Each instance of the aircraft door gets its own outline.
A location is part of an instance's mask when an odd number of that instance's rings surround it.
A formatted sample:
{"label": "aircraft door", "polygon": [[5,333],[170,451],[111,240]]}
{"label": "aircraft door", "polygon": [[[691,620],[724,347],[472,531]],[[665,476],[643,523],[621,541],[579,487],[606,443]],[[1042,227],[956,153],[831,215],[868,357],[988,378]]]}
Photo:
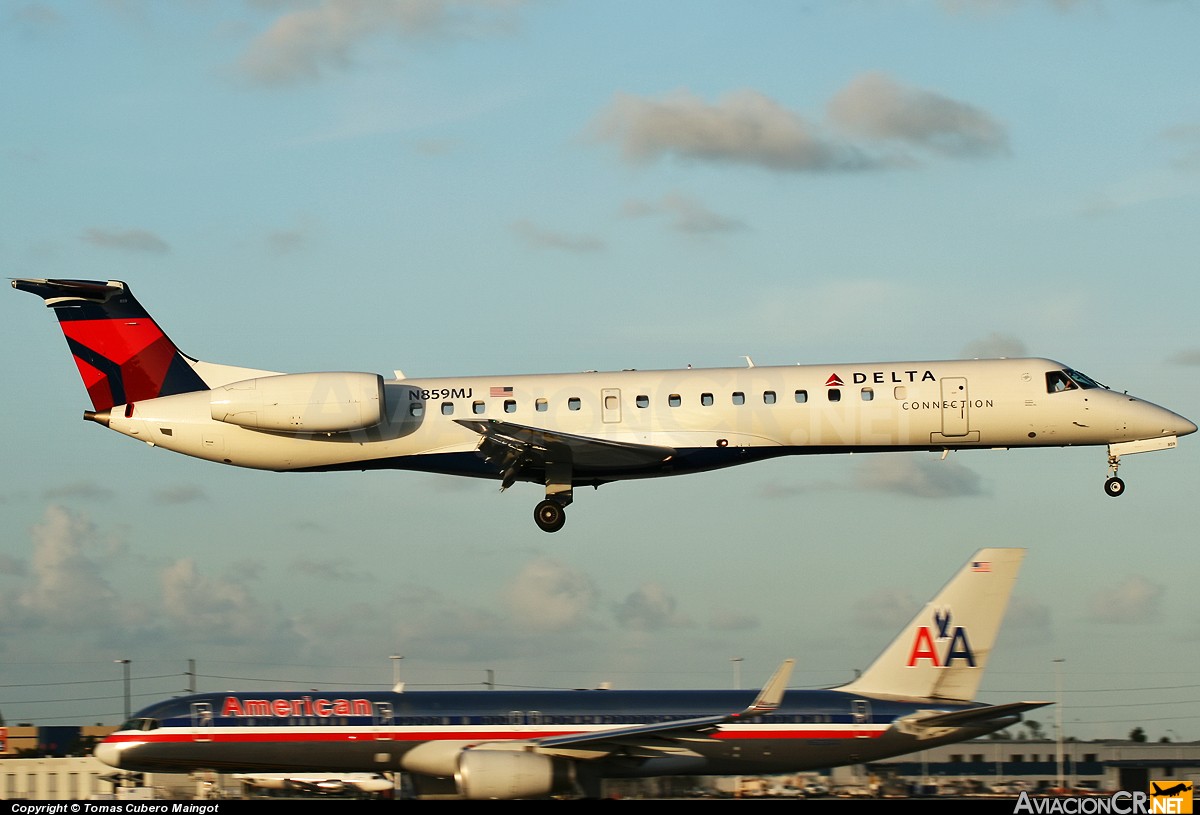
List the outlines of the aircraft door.
{"label": "aircraft door", "polygon": [[949,437],[960,437],[969,435],[968,397],[967,380],[961,377],[942,378],[941,383],[942,417],[943,435]]}
{"label": "aircraft door", "polygon": [[854,699],[851,704],[851,718],[854,725],[856,725],[855,738],[866,738],[871,737],[869,733],[862,730],[859,726],[870,724],[871,718],[870,701],[861,699]]}
{"label": "aircraft door", "polygon": [[602,419],[604,423],[619,423],[621,420],[621,406],[620,389],[612,388],[606,388],[601,390]]}
{"label": "aircraft door", "polygon": [[390,729],[394,723],[394,712],[392,704],[388,702],[375,702],[373,706],[373,727],[376,740],[392,740],[393,736]]}
{"label": "aircraft door", "polygon": [[212,730],[214,723],[212,704],[208,702],[192,702],[191,707],[192,731],[194,742],[207,742],[212,741]]}

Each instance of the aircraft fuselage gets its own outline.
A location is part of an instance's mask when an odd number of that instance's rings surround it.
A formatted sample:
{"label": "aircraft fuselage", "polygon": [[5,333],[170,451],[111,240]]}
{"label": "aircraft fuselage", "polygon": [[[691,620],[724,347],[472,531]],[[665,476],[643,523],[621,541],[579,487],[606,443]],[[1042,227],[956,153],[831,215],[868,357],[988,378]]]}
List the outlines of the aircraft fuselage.
{"label": "aircraft fuselage", "polygon": [[[1126,394],[1096,387],[1049,392],[1046,376],[1066,367],[1047,359],[986,360],[636,371],[391,380],[383,384],[384,416],[378,425],[346,432],[284,432],[256,430],[212,419],[210,391],[176,394],[111,409],[109,428],[169,450],[237,466],[280,471],[397,468],[499,478],[502,471],[476,455],[481,436],[454,420],[497,421],[624,444],[671,447],[676,454],[658,463],[574,460],[572,484],[674,474],[724,467],[782,455],[885,451],[1097,445],[1176,436],[1195,431],[1195,426],[1170,411]],[[543,481],[543,470],[531,467],[518,480]]]}

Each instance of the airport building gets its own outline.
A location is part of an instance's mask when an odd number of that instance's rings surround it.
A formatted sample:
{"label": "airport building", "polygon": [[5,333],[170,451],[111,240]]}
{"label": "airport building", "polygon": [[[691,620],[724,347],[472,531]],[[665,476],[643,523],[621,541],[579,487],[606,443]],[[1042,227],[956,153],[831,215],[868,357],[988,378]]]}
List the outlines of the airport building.
{"label": "airport building", "polygon": [[1066,741],[1061,745],[1061,765],[1058,742],[1051,740],[1016,740],[986,739],[948,745],[872,763],[864,769],[872,776],[914,786],[922,785],[940,790],[956,788],[964,792],[977,787],[1037,790],[1056,788],[1102,791],[1147,790],[1151,780],[1200,780],[1200,742],[1169,742],[1145,743],[1126,740]]}

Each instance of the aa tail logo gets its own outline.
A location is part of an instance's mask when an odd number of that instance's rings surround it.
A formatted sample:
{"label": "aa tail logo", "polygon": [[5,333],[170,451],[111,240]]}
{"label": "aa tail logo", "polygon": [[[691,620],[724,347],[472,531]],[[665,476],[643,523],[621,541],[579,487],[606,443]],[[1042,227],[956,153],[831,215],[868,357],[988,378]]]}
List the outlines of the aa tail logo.
{"label": "aa tail logo", "polygon": [[913,667],[926,660],[934,667],[949,667],[957,660],[963,660],[968,667],[976,667],[976,661],[974,653],[970,645],[965,627],[961,626],[951,627],[951,610],[947,609],[934,609],[933,616],[934,626],[920,626],[916,631],[907,663],[908,667]]}

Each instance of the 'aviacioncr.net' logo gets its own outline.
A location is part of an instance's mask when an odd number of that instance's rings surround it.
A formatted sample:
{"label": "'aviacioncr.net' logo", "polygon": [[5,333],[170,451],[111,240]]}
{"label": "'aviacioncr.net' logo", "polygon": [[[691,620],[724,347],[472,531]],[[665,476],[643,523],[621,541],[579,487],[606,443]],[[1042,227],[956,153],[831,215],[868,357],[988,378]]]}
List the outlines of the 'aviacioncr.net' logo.
{"label": "'aviacioncr.net' logo", "polygon": [[951,612],[949,608],[933,610],[933,626],[921,626],[917,629],[907,663],[909,667],[916,666],[924,660],[934,667],[949,667],[956,660],[963,660],[968,667],[976,667],[976,660],[968,640],[966,629],[962,626],[951,627]]}
{"label": "'aviacioncr.net' logo", "polygon": [[1162,813],[1166,815],[1190,815],[1193,811],[1194,786],[1192,782],[1166,780],[1168,781],[1151,781],[1149,793],[1150,813]]}

